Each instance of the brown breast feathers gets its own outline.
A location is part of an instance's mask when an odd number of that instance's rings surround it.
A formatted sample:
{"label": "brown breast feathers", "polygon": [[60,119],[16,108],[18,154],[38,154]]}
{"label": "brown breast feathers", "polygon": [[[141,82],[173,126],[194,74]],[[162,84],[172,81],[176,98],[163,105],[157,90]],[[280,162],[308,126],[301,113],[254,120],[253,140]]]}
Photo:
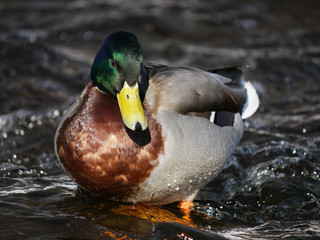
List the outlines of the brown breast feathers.
{"label": "brown breast feathers", "polygon": [[66,170],[78,183],[78,184],[94,193],[105,196],[111,199],[124,199],[130,196],[133,192],[138,190],[137,186],[149,176],[154,167],[158,166],[158,157],[163,151],[164,145],[163,138],[161,134],[161,127],[153,117],[150,110],[146,104],[144,104],[145,112],[148,123],[148,130],[138,133],[126,130],[122,121],[117,101],[114,97],[109,96],[100,92],[90,83],[86,88],[79,107],[75,113],[64,121],[57,135],[57,149],[60,160]]}

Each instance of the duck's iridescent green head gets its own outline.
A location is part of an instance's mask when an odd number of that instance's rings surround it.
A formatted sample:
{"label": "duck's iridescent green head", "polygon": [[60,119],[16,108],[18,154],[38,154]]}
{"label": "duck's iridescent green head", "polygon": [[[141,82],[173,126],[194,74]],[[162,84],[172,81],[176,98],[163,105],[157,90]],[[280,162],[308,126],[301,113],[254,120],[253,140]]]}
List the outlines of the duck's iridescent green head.
{"label": "duck's iridescent green head", "polygon": [[91,70],[91,76],[93,84],[102,92],[117,97],[124,124],[131,130],[145,130],[147,126],[146,120],[143,111],[140,98],[143,100],[148,86],[148,77],[143,62],[142,50],[139,42],[136,36],[131,33],[122,31],[113,33],[105,38],[95,58]]}
{"label": "duck's iridescent green head", "polygon": [[91,70],[91,77],[94,85],[102,92],[116,96],[120,91],[126,81],[129,86],[133,86],[137,82],[140,88],[140,93],[144,94],[147,88],[148,82],[147,75],[143,63],[143,55],[141,46],[137,38],[134,34],[123,31],[119,31],[111,34],[105,38],[94,60]]}

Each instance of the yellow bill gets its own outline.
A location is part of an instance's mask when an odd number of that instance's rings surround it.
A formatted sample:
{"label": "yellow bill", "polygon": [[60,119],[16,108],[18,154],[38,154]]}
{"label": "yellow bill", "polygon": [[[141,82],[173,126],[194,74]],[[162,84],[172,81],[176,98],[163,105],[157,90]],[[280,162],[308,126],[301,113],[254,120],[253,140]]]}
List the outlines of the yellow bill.
{"label": "yellow bill", "polygon": [[139,131],[144,130],[147,128],[147,124],[142,105],[139,95],[139,91],[138,84],[137,82],[133,87],[131,87],[125,82],[123,87],[120,92],[117,95],[118,102],[123,121],[126,127],[134,131]]}

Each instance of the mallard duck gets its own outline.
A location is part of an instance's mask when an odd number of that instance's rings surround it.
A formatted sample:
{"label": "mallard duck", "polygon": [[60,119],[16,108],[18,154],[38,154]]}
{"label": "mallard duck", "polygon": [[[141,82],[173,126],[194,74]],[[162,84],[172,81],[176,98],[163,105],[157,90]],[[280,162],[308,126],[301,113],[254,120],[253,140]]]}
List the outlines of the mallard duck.
{"label": "mallard duck", "polygon": [[161,205],[179,201],[192,201],[200,189],[208,183],[221,171],[243,134],[243,118],[252,115],[258,107],[259,100],[256,92],[251,84],[240,79],[241,72],[236,67],[207,71],[191,67],[184,67],[144,64],[141,46],[136,36],[131,33],[122,31],[113,33],[106,37],[96,55],[91,68],[91,82],[86,86],[77,102],[67,110],[58,127],[55,138],[55,148],[57,156],[67,173],[83,188],[94,194],[113,200],[128,202],[141,202]]}

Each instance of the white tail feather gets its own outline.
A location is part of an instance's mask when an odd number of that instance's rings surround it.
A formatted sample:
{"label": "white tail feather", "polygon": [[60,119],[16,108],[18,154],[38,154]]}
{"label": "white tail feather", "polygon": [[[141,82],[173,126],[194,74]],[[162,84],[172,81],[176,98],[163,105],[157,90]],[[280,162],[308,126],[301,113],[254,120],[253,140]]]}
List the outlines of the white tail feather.
{"label": "white tail feather", "polygon": [[258,108],[260,103],[258,95],[255,88],[253,86],[249,81],[245,81],[247,82],[244,82],[244,87],[246,88],[247,92],[247,100],[242,112],[242,118],[244,119],[248,118],[254,114]]}

